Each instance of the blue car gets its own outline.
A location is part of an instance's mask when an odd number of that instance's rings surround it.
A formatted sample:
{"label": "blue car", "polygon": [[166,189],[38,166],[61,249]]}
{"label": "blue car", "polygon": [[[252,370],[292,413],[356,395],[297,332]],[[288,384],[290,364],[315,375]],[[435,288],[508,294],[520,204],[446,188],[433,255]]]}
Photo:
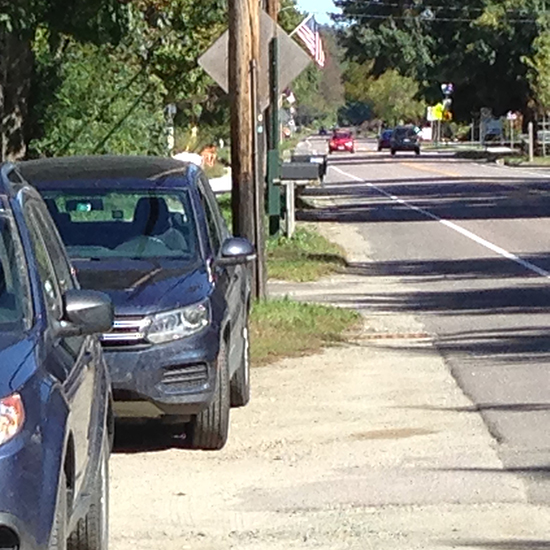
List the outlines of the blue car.
{"label": "blue car", "polygon": [[107,368],[97,334],[108,331],[113,322],[113,309],[109,297],[99,292],[80,289],[55,226],[39,193],[24,182],[12,164],[2,164],[0,171],[0,549],[51,550],[64,549],[70,539],[73,548],[100,550],[107,548],[108,463],[113,426],[110,388]]}
{"label": "blue car", "polygon": [[253,246],[247,241],[230,235],[204,172],[197,166],[168,158],[100,156],[30,161],[19,164],[23,175],[39,189],[56,222],[83,287],[108,292],[115,306],[114,330],[103,336],[103,345],[111,374],[116,416],[122,421],[162,423],[171,435],[183,436],[191,448],[214,450],[222,448],[228,439],[230,408],[247,405],[250,390],[249,371],[248,318],[251,295],[251,280],[247,264],[254,256]]}

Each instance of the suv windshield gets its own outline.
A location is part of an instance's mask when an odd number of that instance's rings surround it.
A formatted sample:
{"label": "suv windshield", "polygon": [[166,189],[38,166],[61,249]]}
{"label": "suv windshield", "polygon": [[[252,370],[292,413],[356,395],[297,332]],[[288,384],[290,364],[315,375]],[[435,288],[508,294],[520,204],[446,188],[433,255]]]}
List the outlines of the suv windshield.
{"label": "suv windshield", "polygon": [[98,188],[82,188],[74,189],[50,190],[44,194],[45,201],[51,214],[55,221],[71,258],[105,259],[110,258],[178,258],[192,260],[198,257],[198,243],[194,220],[187,192],[183,190],[177,192],[134,189],[124,190],[119,188],[115,191]]}
{"label": "suv windshield", "polygon": [[30,315],[31,309],[26,271],[18,235],[14,229],[13,223],[6,216],[0,216],[0,332],[23,330]]}

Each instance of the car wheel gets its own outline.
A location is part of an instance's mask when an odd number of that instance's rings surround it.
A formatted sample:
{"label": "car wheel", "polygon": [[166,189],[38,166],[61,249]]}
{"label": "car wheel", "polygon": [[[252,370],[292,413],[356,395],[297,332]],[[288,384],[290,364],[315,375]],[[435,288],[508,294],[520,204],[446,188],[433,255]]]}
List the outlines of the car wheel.
{"label": "car wheel", "polygon": [[248,404],[250,397],[250,352],[249,337],[248,322],[246,322],[243,332],[243,351],[240,363],[231,380],[230,387],[230,401],[231,407],[242,407]]}
{"label": "car wheel", "polygon": [[381,152],[382,151],[382,147],[380,145],[378,148],[378,152]]}
{"label": "car wheel", "polygon": [[420,150],[418,147],[416,150],[415,148],[415,153],[417,156],[420,155]]}
{"label": "car wheel", "polygon": [[230,393],[227,358],[227,344],[222,341],[218,355],[216,370],[216,374],[217,378],[214,398],[208,407],[193,418],[190,429],[190,443],[192,448],[204,450],[219,450],[223,448],[228,438],[229,427]]}
{"label": "car wheel", "polygon": [[59,483],[59,491],[56,510],[54,520],[50,537],[49,550],[67,550],[67,545],[66,527],[67,519],[67,489],[66,476],[64,470],[61,471]]}
{"label": "car wheel", "polygon": [[109,445],[109,437],[106,435],[103,442],[99,468],[93,487],[92,501],[90,507],[86,516],[79,520],[75,529],[69,537],[67,546],[68,550],[107,550],[108,546],[108,512],[109,490],[109,469],[108,464],[110,452]]}
{"label": "car wheel", "polygon": [[391,155],[394,156],[396,155],[396,151],[395,149],[391,149]]}

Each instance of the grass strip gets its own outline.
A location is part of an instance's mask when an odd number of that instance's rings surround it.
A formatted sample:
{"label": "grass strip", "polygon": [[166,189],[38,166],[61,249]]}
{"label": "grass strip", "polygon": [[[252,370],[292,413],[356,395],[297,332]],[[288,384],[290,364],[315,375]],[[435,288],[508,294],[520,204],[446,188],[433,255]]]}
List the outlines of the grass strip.
{"label": "grass strip", "polygon": [[267,256],[268,276],[275,279],[299,282],[305,282],[314,281],[339,271],[346,265],[345,253],[342,248],[326,239],[315,230],[299,226],[291,239],[283,236],[267,240]]}
{"label": "grass strip", "polygon": [[330,306],[293,301],[286,298],[259,301],[253,305],[250,320],[251,358],[252,366],[260,366],[274,362],[285,357],[297,357],[317,353],[324,347],[346,341],[352,330],[360,325],[361,316],[356,311]]}

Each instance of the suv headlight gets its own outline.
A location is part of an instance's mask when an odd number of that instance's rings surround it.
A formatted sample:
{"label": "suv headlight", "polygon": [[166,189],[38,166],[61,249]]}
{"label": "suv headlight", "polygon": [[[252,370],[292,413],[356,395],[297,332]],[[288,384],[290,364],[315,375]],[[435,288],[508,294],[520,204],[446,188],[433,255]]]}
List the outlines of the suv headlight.
{"label": "suv headlight", "polygon": [[15,436],[21,429],[23,425],[25,417],[24,409],[21,397],[17,392],[7,397],[0,399],[0,445],[4,444]]}
{"label": "suv headlight", "polygon": [[147,330],[147,339],[154,344],[162,343],[180,339],[190,336],[200,331],[210,324],[211,318],[210,306],[208,301],[204,301],[180,309],[168,311],[151,316],[149,326]]}

